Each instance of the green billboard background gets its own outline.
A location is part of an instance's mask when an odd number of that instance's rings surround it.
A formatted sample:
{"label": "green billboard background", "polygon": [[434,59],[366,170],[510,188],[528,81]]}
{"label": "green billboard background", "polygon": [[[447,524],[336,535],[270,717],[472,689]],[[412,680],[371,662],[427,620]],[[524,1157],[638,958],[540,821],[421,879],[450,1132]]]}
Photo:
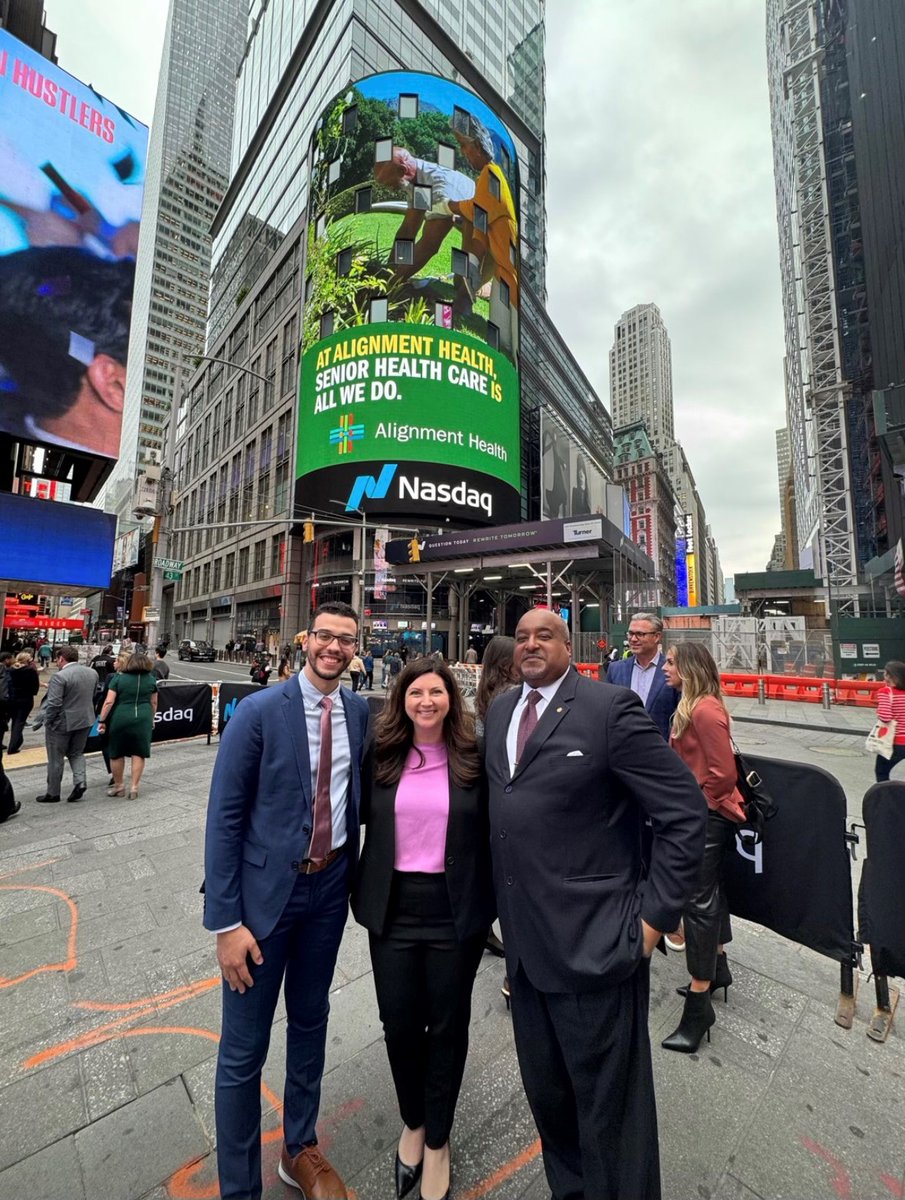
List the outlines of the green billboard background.
{"label": "green billboard background", "polygon": [[322,468],[377,461],[430,462],[477,471],[520,488],[518,375],[508,357],[474,338],[435,326],[389,322],[355,327],[329,336],[307,351],[302,359],[297,477],[301,477]]}

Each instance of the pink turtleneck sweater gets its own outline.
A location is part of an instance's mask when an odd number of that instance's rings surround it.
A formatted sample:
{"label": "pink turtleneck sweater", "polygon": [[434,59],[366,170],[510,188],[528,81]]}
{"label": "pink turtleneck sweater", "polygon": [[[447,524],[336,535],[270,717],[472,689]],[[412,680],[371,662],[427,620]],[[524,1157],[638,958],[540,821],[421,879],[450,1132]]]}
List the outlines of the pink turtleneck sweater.
{"label": "pink turtleneck sweater", "polygon": [[[449,778],[446,746],[441,743],[420,746],[410,751],[397,787],[395,803],[395,870],[405,872],[440,873],[445,870],[445,852],[449,805]],[[423,755],[423,765],[419,766],[420,759],[418,751]]]}

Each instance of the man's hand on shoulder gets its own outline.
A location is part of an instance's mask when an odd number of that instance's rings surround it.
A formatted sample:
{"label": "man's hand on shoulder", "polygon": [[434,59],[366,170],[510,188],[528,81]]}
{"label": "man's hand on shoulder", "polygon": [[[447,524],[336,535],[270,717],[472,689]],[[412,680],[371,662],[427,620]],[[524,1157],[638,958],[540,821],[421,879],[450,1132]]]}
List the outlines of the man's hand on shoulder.
{"label": "man's hand on shoulder", "polygon": [[263,964],[263,956],[251,931],[244,924],[226,932],[217,934],[217,956],[223,978],[232,990],[241,993],[254,985],[247,961],[248,955],[257,966]]}

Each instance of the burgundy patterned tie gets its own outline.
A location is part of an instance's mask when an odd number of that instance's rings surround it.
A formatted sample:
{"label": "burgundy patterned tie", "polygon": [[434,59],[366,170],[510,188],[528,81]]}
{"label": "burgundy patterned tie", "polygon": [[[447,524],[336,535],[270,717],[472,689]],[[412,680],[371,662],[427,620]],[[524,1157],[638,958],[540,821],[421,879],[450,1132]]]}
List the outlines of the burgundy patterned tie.
{"label": "burgundy patterned tie", "polygon": [[320,702],[322,710],[320,725],[320,750],[315,793],[313,817],[313,827],[308,857],[315,861],[322,861],[330,854],[332,847],[332,814],[330,793],[332,769],[332,726],[331,713],[334,701],[325,696]]}
{"label": "burgundy patterned tie", "polygon": [[533,690],[528,693],[519,724],[517,733],[516,756],[516,767],[521,762],[526,745],[538,722],[537,705],[542,698],[542,694],[538,690]]}

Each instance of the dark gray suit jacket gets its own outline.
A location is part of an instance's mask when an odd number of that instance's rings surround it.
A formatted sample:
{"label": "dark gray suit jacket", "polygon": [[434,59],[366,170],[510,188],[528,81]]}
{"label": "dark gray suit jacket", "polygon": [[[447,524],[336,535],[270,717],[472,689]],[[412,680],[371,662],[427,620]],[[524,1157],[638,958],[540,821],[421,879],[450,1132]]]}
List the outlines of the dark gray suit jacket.
{"label": "dark gray suit jacket", "polygon": [[43,724],[47,731],[68,733],[91,727],[95,720],[94,697],[98,682],[97,673],[89,667],[76,663],[69,663],[49,679],[45,701],[42,707]]}
{"label": "dark gray suit jacket", "polygon": [[[509,974],[522,965],[531,983],[541,991],[578,993],[603,989],[626,978],[638,965],[643,951],[641,916],[657,930],[674,930],[695,881],[703,851],[707,806],[698,784],[647,717],[638,697],[628,689],[603,686],[571,670],[543,713],[511,779],[505,741],[521,688],[500,696],[493,702],[486,717],[485,764],[488,780],[494,881]],[[645,876],[642,865],[642,830],[646,816],[653,823],[649,870]]]}

